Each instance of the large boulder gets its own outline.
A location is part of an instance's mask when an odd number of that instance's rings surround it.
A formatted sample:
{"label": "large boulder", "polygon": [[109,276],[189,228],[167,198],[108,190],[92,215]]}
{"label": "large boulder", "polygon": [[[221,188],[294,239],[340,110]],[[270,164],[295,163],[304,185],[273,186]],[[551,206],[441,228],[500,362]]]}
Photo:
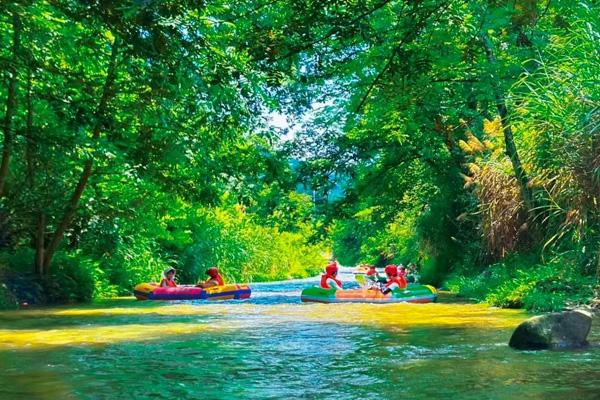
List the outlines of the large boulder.
{"label": "large boulder", "polygon": [[557,349],[580,348],[588,345],[587,338],[590,331],[592,323],[592,316],[587,311],[575,310],[549,314],[530,318],[519,325],[514,332],[509,342],[509,346],[522,350]]}

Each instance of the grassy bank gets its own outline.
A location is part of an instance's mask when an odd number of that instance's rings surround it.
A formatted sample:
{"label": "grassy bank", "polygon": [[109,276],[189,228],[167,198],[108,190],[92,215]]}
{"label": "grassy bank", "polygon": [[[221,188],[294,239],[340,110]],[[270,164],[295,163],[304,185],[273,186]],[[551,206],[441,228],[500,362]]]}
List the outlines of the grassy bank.
{"label": "grassy bank", "polygon": [[536,256],[512,255],[501,261],[491,265],[481,272],[477,273],[470,272],[467,268],[463,268],[449,278],[445,286],[452,292],[461,297],[469,298],[495,306],[509,308],[523,308],[533,311],[555,311],[570,307],[585,305],[595,305],[600,293],[600,285],[597,277],[587,274],[583,274],[576,260],[577,254],[571,252],[546,260],[538,260]]}

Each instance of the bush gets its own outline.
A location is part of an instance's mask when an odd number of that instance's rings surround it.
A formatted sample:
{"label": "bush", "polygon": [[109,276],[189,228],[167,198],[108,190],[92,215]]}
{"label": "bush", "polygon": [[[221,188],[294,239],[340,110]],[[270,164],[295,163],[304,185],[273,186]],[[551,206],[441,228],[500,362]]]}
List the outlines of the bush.
{"label": "bush", "polygon": [[4,310],[17,309],[19,303],[17,299],[10,289],[9,289],[7,285],[3,283],[0,283],[0,310]]}
{"label": "bush", "polygon": [[43,277],[33,273],[33,266],[34,252],[30,249],[20,249],[13,252],[2,253],[0,257],[1,273],[3,284],[18,303],[38,304],[84,302],[90,301],[94,297],[111,297],[117,294],[115,286],[108,283],[105,272],[100,269],[100,263],[78,252],[60,252],[56,253],[48,275]]}
{"label": "bush", "polygon": [[122,243],[115,249],[114,253],[103,255],[101,259],[94,275],[96,280],[95,291],[95,297],[114,297],[118,295],[131,295],[134,285],[144,282],[157,281],[160,277],[163,270],[170,265],[160,257],[160,250],[156,244],[152,240],[142,237],[138,237],[128,243]]}
{"label": "bush", "polygon": [[87,302],[93,299],[96,283],[96,278],[99,268],[99,262],[91,259],[82,255],[78,252],[70,253],[59,252],[55,256],[48,275],[42,282],[47,297],[47,301],[51,303]]}
{"label": "bush", "polygon": [[33,274],[33,270],[34,250],[27,248],[24,248],[13,251],[0,253],[0,261],[1,269],[0,273],[3,283],[10,294],[5,294],[12,303],[12,296],[17,303],[40,304],[45,304],[47,300],[42,283],[38,275]]}
{"label": "bush", "polygon": [[2,270],[7,274],[29,274],[33,273],[35,251],[29,248],[20,248],[13,251],[9,251],[0,253],[0,265],[2,265]]}
{"label": "bush", "polygon": [[515,254],[500,262],[490,266],[482,273],[476,276],[456,275],[449,279],[446,285],[448,289],[461,296],[483,301],[495,306],[513,308],[524,308],[535,311],[554,311],[562,309],[567,306],[572,306],[589,303],[598,287],[598,282],[594,277],[582,275],[577,267],[576,260],[577,254],[570,252],[556,257],[543,264],[533,262],[532,255],[526,256]]}
{"label": "bush", "polygon": [[299,226],[297,232],[280,232],[277,227],[267,227],[255,224],[240,206],[200,211],[194,225],[193,244],[186,250],[181,264],[182,272],[180,276],[183,281],[192,281],[205,278],[204,271],[213,265],[218,265],[228,281],[242,282],[275,280],[304,277],[314,274],[321,270],[326,260],[324,247],[309,244],[308,240],[312,231],[309,225]]}

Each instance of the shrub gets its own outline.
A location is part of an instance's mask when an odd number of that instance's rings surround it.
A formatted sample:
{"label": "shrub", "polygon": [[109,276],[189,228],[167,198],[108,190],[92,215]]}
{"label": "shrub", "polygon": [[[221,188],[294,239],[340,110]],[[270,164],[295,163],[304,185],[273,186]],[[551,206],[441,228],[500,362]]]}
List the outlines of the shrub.
{"label": "shrub", "polygon": [[193,224],[194,228],[193,243],[186,251],[182,259],[182,281],[192,281],[205,278],[204,271],[213,265],[218,265],[228,281],[261,281],[305,277],[318,272],[326,261],[324,246],[312,245],[308,243],[312,231],[309,225],[299,225],[297,232],[280,232],[277,227],[268,227],[255,224],[240,206],[199,211],[197,220]]}
{"label": "shrub", "polygon": [[94,269],[94,275],[96,283],[95,293],[95,297],[114,297],[118,295],[131,295],[134,285],[144,282],[155,281],[160,278],[162,271],[170,265],[160,257],[161,252],[156,243],[149,239],[144,237],[139,237],[120,244],[113,253],[103,255],[99,263],[99,268]]}
{"label": "shrub", "polygon": [[491,265],[483,272],[475,276],[470,276],[457,274],[450,278],[446,285],[450,291],[462,296],[486,302],[492,305],[503,307],[518,308],[523,307],[530,310],[539,311],[552,311],[559,310],[567,306],[572,306],[586,303],[591,300],[598,285],[596,278],[590,276],[582,275],[575,261],[577,256],[576,252],[569,252],[555,257],[544,263],[536,263],[531,255],[527,256],[516,254],[512,255],[501,262]]}
{"label": "shrub", "polygon": [[3,283],[0,283],[0,310],[5,310],[14,309],[18,308],[19,303],[17,299],[10,289],[9,289],[7,285]]}
{"label": "shrub", "polygon": [[71,253],[59,252],[55,256],[48,275],[42,282],[47,297],[47,301],[51,303],[61,303],[84,302],[90,301],[94,295],[99,267],[99,262],[82,255],[78,252]]}

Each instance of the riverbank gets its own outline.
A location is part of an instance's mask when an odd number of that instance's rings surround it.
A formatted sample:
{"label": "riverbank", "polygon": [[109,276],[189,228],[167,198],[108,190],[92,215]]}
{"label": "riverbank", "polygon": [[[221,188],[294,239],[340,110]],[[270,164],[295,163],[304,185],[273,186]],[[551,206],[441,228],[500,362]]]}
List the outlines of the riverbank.
{"label": "riverbank", "polygon": [[491,265],[482,271],[475,272],[465,269],[452,275],[446,282],[445,288],[460,297],[504,308],[522,308],[535,312],[545,312],[584,307],[591,309],[597,309],[600,305],[600,282],[596,276],[583,274],[580,267],[569,259],[556,259],[544,264],[535,263],[526,258],[515,256]]}

